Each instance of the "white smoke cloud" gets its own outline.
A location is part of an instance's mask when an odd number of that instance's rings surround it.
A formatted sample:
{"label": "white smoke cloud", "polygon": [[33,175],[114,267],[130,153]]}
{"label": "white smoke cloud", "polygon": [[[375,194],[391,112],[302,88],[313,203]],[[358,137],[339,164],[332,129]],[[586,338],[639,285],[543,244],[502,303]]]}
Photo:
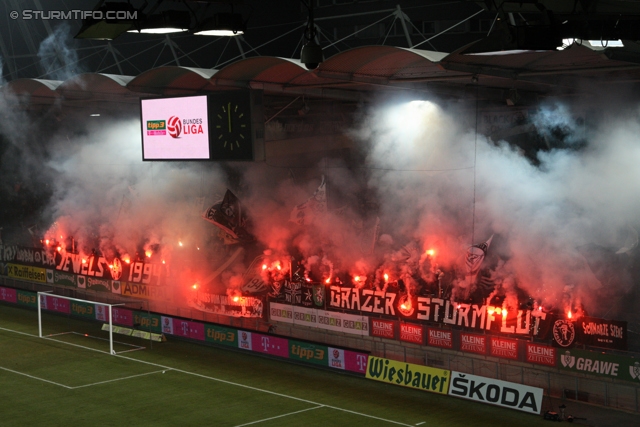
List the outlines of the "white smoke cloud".
{"label": "white smoke cloud", "polygon": [[[587,146],[578,149],[556,149],[539,153],[535,163],[512,145],[474,134],[461,112],[446,111],[431,102],[414,103],[373,110],[365,122],[359,137],[372,143],[368,161],[372,166],[384,169],[372,175],[369,186],[377,188],[385,220],[395,238],[412,239],[421,242],[423,250],[433,244],[439,248],[438,262],[459,264],[465,245],[484,241],[493,234],[500,235],[504,243],[489,249],[502,257],[498,277],[506,288],[519,288],[544,304],[561,308],[582,304],[594,314],[606,312],[601,297],[608,294],[615,299],[632,291],[630,281],[616,282],[614,288],[606,289],[593,277],[579,248],[591,244],[617,249],[623,245],[619,230],[626,226],[637,227],[640,184],[639,174],[640,148],[636,138],[640,128],[638,116],[626,115],[617,120],[597,124],[588,135],[576,127],[569,106],[560,104],[542,108],[533,121],[543,134],[562,127],[566,144],[588,136]],[[477,152],[475,178],[472,167]]]}
{"label": "white smoke cloud", "polygon": [[41,42],[38,52],[38,56],[40,63],[46,74],[50,79],[63,81],[82,72],[77,53],[78,52],[70,47],[71,39],[70,27],[67,23],[63,23],[54,29],[54,30],[46,39]]}

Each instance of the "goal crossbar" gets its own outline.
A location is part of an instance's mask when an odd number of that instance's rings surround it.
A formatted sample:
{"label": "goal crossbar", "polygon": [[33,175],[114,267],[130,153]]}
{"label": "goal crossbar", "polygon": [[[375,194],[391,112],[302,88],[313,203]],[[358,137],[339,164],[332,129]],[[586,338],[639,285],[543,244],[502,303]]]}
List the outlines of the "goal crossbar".
{"label": "goal crossbar", "polygon": [[123,303],[115,304],[111,304],[88,300],[58,295],[53,293],[53,291],[42,291],[37,293],[37,301],[38,323],[38,334],[40,338],[43,338],[42,327],[42,301],[48,296],[61,299],[104,306],[108,308],[108,322],[109,342],[110,348],[109,352],[111,355],[115,355],[113,336],[113,307],[126,305]]}

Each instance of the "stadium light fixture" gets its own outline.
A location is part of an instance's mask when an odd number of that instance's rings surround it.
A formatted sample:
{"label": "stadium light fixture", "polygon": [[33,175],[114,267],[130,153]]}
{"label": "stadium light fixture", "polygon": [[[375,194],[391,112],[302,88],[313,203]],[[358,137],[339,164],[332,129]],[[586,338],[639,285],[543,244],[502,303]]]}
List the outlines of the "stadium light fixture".
{"label": "stadium light fixture", "polygon": [[194,33],[195,35],[214,36],[235,36],[244,35],[246,28],[241,14],[237,13],[218,13],[207,19],[198,27]]}
{"label": "stadium light fixture", "polygon": [[141,11],[136,9],[128,3],[109,2],[94,10],[83,20],[82,26],[74,38],[79,39],[112,40],[127,31],[133,28],[135,23],[144,17]]}
{"label": "stadium light fixture", "polygon": [[134,27],[126,31],[130,33],[151,34],[167,34],[183,32],[187,32],[191,26],[191,16],[189,12],[172,10],[149,16],[145,19],[137,22]]}

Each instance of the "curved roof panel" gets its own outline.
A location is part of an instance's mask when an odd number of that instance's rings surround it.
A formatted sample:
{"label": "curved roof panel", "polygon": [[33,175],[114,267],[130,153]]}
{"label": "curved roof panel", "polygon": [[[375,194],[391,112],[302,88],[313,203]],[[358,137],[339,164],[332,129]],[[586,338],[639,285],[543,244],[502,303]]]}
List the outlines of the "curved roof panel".
{"label": "curved roof panel", "polygon": [[63,82],[55,80],[48,80],[24,78],[11,81],[2,87],[3,90],[8,90],[15,94],[28,95],[33,97],[46,98],[58,98],[60,95],[54,90]]}
{"label": "curved roof panel", "polygon": [[213,81],[226,80],[240,82],[247,82],[251,81],[267,83],[284,84],[288,83],[308,71],[298,62],[294,60],[276,57],[260,57],[253,57],[240,60],[224,67],[210,79]]}
{"label": "curved roof panel", "polygon": [[215,89],[208,80],[218,71],[213,69],[206,69],[176,66],[163,66],[142,73],[134,78],[127,84],[127,88],[135,92],[168,96],[177,95],[193,94],[205,91],[211,91]]}
{"label": "curved roof panel", "polygon": [[106,100],[119,99],[124,99],[130,92],[125,86],[127,82],[134,78],[129,76],[93,73],[86,73],[77,75],[65,81],[55,89],[67,99],[102,99]]}
{"label": "curved roof panel", "polygon": [[357,81],[375,81],[383,83],[393,80],[397,80],[434,77],[439,76],[445,77],[453,74],[439,66],[435,61],[442,59],[444,54],[436,52],[422,51],[415,49],[406,49],[388,46],[367,46],[353,49],[340,53],[328,59],[320,65],[320,76],[338,76],[342,78]]}

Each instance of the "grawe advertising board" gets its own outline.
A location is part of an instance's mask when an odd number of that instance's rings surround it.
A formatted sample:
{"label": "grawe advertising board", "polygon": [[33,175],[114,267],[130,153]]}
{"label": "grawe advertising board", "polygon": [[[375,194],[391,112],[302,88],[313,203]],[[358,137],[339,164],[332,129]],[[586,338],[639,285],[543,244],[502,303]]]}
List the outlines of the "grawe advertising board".
{"label": "grawe advertising board", "polygon": [[542,406],[543,392],[541,388],[533,387],[515,383],[452,371],[451,374],[451,384],[449,390],[449,395],[485,403],[492,404],[535,414],[539,414]]}
{"label": "grawe advertising board", "polygon": [[207,96],[191,96],[187,97],[181,97],[150,99],[141,99],[142,148],[143,160],[201,160],[210,158],[209,127],[207,100]]}
{"label": "grawe advertising board", "polygon": [[557,367],[563,369],[581,373],[592,374],[612,378],[620,379],[640,383],[640,360],[631,357],[614,355],[577,349],[569,350],[557,350]]}

